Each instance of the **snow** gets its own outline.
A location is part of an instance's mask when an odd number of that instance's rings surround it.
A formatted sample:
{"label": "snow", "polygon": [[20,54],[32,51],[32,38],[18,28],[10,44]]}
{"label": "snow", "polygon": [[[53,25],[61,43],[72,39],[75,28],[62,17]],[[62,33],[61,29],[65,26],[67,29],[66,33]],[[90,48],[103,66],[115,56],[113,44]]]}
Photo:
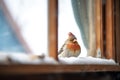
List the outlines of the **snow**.
{"label": "snow", "polygon": [[8,64],[12,63],[17,64],[98,64],[103,65],[101,64],[106,65],[116,65],[115,61],[112,59],[103,59],[99,58],[87,57],[74,57],[66,58],[68,57],[64,58],[59,57],[59,62],[48,56],[44,56],[43,58],[39,58],[38,56],[43,56],[41,55],[30,54],[18,53],[8,53],[0,52],[0,58],[1,56],[0,60],[0,64]]}
{"label": "snow", "polygon": [[52,58],[47,56],[43,57],[44,58],[39,58],[39,56],[44,56],[42,55],[37,55],[31,54],[17,53],[6,53],[0,52],[0,56],[1,56],[0,60],[0,64],[8,64],[12,63],[17,64],[58,64],[58,62]]}
{"label": "snow", "polygon": [[77,57],[73,57],[67,58],[68,57],[64,58],[59,57],[59,59],[60,63],[65,64],[99,64],[103,65],[101,64],[108,65],[116,65],[115,61],[112,59],[104,59],[91,57],[79,57],[75,58]]}
{"label": "snow", "polygon": [[8,64],[9,63],[8,59],[8,55],[6,54],[4,54],[0,52],[0,64]]}

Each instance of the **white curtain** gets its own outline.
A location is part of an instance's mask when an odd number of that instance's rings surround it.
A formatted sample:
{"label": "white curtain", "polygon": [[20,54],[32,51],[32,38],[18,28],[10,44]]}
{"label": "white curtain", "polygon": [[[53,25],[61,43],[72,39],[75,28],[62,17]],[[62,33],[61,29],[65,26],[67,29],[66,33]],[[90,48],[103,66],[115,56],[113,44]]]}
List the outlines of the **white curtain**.
{"label": "white curtain", "polygon": [[96,55],[96,51],[95,53],[96,49],[96,46],[95,33],[94,17],[94,11],[95,13],[94,5],[94,1],[96,0],[70,0],[72,1],[72,5],[75,18],[76,21],[79,27],[81,34],[83,42],[87,50],[87,54],[88,56],[92,56],[95,57]]}

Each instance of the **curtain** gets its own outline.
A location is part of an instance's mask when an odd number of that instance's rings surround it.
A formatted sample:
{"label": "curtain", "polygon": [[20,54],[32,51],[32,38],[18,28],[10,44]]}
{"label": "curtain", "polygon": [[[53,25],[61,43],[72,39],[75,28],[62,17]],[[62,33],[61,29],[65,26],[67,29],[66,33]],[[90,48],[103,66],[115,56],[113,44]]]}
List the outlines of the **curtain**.
{"label": "curtain", "polygon": [[79,30],[80,30],[83,42],[87,50],[87,54],[88,56],[92,56],[95,57],[96,55],[96,51],[95,53],[96,49],[96,46],[95,33],[94,17],[94,11],[95,13],[94,6],[94,0],[71,0],[73,9],[74,16],[77,24],[78,24]]}

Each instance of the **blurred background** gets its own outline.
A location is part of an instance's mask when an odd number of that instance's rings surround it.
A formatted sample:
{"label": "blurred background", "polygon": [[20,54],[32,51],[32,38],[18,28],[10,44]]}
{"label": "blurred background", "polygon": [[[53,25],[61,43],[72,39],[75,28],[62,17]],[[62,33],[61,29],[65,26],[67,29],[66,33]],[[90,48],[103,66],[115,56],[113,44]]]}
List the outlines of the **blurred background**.
{"label": "blurred background", "polygon": [[[19,31],[16,31],[18,33],[21,35],[29,50],[28,52],[31,52],[35,54],[43,54],[48,55],[48,34],[48,0],[2,0],[4,1],[7,8],[11,17],[17,25],[18,26],[16,26]],[[86,56],[87,54],[87,52],[82,40],[79,28],[75,20],[73,12],[71,0],[59,0],[58,5],[59,10],[58,17],[58,51],[64,43],[68,36],[68,32],[72,32],[77,38],[80,45],[81,45],[82,51],[80,56]],[[15,30],[14,32],[14,28],[13,31],[12,32],[11,25],[6,21],[8,20],[4,20],[4,22],[2,19],[5,19],[5,16],[2,10],[1,8],[1,15],[0,15],[2,23],[1,21],[0,25],[1,23],[1,33],[0,35],[3,36],[0,40],[0,41],[2,45],[0,49],[1,51],[6,52],[26,52],[20,43],[19,38],[20,40],[19,35],[14,34]],[[6,27],[7,29],[7,30],[2,28]],[[10,36],[12,36],[8,39],[6,38]],[[18,36],[18,38],[16,37],[15,39],[15,36]],[[2,48],[3,46],[4,48],[4,49]],[[16,41],[14,40],[17,39]],[[3,43],[4,40],[4,45]],[[4,34],[3,32],[4,30]],[[8,43],[9,41],[9,45]],[[9,24],[6,24],[7,23]],[[24,46],[24,43],[23,44]]]}

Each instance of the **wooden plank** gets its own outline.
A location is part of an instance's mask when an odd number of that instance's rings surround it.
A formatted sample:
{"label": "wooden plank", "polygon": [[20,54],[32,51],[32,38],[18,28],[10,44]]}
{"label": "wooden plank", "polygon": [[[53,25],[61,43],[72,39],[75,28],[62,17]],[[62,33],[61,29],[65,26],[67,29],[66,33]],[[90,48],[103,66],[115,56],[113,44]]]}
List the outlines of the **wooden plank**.
{"label": "wooden plank", "polygon": [[27,54],[28,53],[32,53],[32,51],[25,40],[24,39],[19,28],[19,26],[12,17],[5,3],[4,4],[4,0],[0,0],[0,5],[3,10],[3,11],[5,15],[5,16],[10,24],[12,26],[10,26],[15,33],[16,36],[24,48]]}
{"label": "wooden plank", "polygon": [[[102,0],[95,0],[95,28],[96,28],[96,52],[97,52],[97,55],[100,55],[101,57],[103,57],[103,27],[102,27]],[[99,54],[100,53],[100,54]]]}
{"label": "wooden plank", "polygon": [[115,43],[116,47],[115,46],[116,50],[116,54],[117,62],[120,63],[120,0],[115,0],[115,13],[116,11],[115,16],[115,35],[116,41],[115,39],[116,43],[115,41],[116,45]]}
{"label": "wooden plank", "polygon": [[58,56],[57,52],[58,54],[58,0],[49,0],[49,9],[48,7],[49,13],[48,11],[49,18],[49,22],[48,26],[49,24],[48,33],[48,43],[49,53],[50,57],[52,57],[57,60],[58,59],[57,55]]}
{"label": "wooden plank", "polygon": [[68,73],[83,72],[96,72],[111,71],[120,71],[120,66],[116,65],[59,65],[61,64],[57,65],[21,65],[17,64],[19,65],[0,65],[0,74],[4,75],[9,74],[9,75],[18,74],[39,74],[43,73],[41,74],[45,73],[43,74],[48,73]]}
{"label": "wooden plank", "polygon": [[91,56],[96,57],[96,42],[95,44],[96,40],[96,35],[95,24],[94,26],[95,20],[94,19],[95,15],[93,15],[94,13],[95,0],[88,0],[88,8],[89,12],[88,14],[87,12],[88,16],[89,21],[88,19],[89,25],[89,47],[88,56]]}
{"label": "wooden plank", "polygon": [[114,48],[115,47],[114,44],[114,28],[113,23],[114,25],[113,21],[114,17],[113,19],[113,0],[106,0],[106,58],[110,59],[112,59],[110,58],[115,59],[115,55]]}

